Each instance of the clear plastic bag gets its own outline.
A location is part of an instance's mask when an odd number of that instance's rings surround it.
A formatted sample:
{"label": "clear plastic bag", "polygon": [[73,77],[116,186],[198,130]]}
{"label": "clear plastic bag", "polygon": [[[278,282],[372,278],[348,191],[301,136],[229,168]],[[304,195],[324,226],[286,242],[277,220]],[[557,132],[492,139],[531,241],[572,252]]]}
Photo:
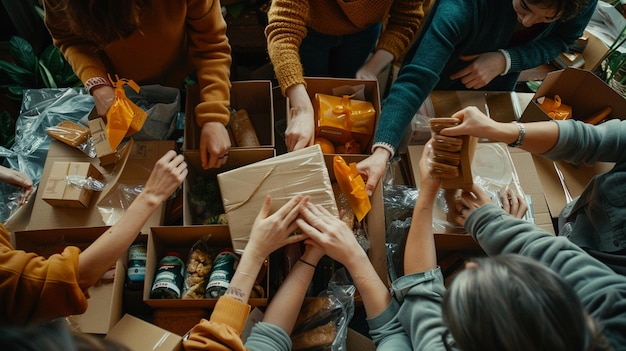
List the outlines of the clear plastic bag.
{"label": "clear plastic bag", "polygon": [[316,298],[308,299],[302,307],[292,334],[292,350],[321,351],[343,351],[347,350],[346,342],[348,325],[354,314],[354,295],[356,290],[351,278],[345,268],[338,269],[331,279],[326,290],[321,292]]}

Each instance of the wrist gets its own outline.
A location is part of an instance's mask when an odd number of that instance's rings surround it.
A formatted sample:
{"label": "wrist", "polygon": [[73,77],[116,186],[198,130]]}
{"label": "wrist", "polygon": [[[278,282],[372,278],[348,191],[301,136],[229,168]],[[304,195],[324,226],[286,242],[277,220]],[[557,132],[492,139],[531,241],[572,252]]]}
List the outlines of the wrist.
{"label": "wrist", "polygon": [[[515,138],[512,142],[507,145],[510,147],[517,147],[521,146],[524,141],[526,132],[525,128],[523,124],[516,121],[513,121],[511,124],[515,126],[515,132],[512,133],[515,137]],[[512,138],[507,139],[512,141]]]}
{"label": "wrist", "polygon": [[510,55],[508,51],[503,49],[499,49],[498,51],[504,56],[505,62],[505,66],[504,70],[500,75],[502,76],[508,74],[509,71],[511,67],[511,59]]}
{"label": "wrist", "polygon": [[111,87],[112,86],[108,79],[103,77],[93,77],[89,79],[84,83],[85,90],[91,95],[93,95],[94,91],[99,88],[102,87],[107,86]]}
{"label": "wrist", "polygon": [[380,156],[381,157],[385,157],[387,161],[391,159],[395,152],[394,148],[389,143],[379,142],[381,143],[377,143],[372,146],[372,155]]}

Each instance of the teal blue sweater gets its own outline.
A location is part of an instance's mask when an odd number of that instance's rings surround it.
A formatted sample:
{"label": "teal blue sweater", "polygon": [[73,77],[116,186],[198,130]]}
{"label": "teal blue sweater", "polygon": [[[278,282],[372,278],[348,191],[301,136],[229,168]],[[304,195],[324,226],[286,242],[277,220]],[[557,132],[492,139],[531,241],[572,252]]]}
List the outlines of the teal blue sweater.
{"label": "teal blue sweater", "polygon": [[581,36],[593,13],[597,4],[597,0],[591,0],[587,8],[573,19],[544,24],[545,28],[531,41],[521,45],[511,47],[509,44],[517,23],[517,15],[513,9],[511,0],[436,0],[433,5],[416,41],[405,56],[405,62],[392,86],[384,104],[373,143],[386,143],[396,150],[412,118],[432,90],[467,90],[460,80],[449,80],[450,76],[465,67],[469,63],[458,58],[462,55],[472,55],[504,49],[509,52],[511,59],[511,66],[508,74],[497,77],[481,90],[490,91],[502,91],[513,90],[520,72],[546,63],[564,51]]}

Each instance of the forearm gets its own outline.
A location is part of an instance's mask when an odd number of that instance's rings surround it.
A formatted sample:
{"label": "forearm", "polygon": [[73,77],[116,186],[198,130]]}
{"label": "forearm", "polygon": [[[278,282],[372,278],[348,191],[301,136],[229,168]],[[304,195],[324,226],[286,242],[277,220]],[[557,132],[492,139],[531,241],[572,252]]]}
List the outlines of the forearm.
{"label": "forearm", "polygon": [[120,219],[113,225],[86,249],[80,254],[78,271],[79,277],[79,284],[83,290],[95,284],[110,267],[114,265],[117,260],[130,246],[140,232],[143,226],[156,208],[161,204],[161,201],[156,197],[143,191],[131,204]]}
{"label": "forearm", "polygon": [[375,317],[384,311],[388,306],[391,300],[389,290],[382,281],[373,267],[366,254],[364,253],[356,255],[346,267],[348,270],[358,291],[362,298],[363,304],[368,318]]}
{"label": "forearm", "polygon": [[245,303],[248,303],[252,289],[266,258],[250,252],[245,252],[242,256],[235,272],[224,295]]}
{"label": "forearm", "polygon": [[[525,134],[523,141],[520,148],[534,154],[543,154],[552,148],[558,140],[559,134],[559,128],[557,124],[551,121],[523,123]],[[520,135],[520,129],[513,123],[498,123],[493,127],[489,127],[485,129],[487,139],[508,144],[515,143]]]}
{"label": "forearm", "polygon": [[411,224],[405,245],[404,266],[404,273],[409,274],[426,271],[435,268],[437,264],[436,251],[432,227],[433,208],[438,189],[433,189],[426,186],[421,186],[419,192],[413,212]]}
{"label": "forearm", "polygon": [[[263,321],[278,326],[288,334],[292,332],[308,288],[315,272],[315,268],[308,265],[298,260],[272,299],[272,303],[269,304],[264,315]],[[302,259],[309,263],[316,264],[310,261],[303,257]],[[289,305],[289,309],[284,307]]]}

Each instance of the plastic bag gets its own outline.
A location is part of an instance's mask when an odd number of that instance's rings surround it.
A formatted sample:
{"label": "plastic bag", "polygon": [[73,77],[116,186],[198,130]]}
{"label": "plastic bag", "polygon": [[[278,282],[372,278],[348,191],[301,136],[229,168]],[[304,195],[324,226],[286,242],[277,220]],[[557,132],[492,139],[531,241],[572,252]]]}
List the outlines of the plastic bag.
{"label": "plastic bag", "polygon": [[356,290],[351,278],[344,268],[337,270],[331,279],[326,290],[321,292],[316,298],[307,299],[303,305],[297,320],[291,337],[292,341],[292,350],[319,351],[323,350],[334,351],[347,350],[346,342],[348,325],[354,314],[354,295]]}
{"label": "plastic bag", "polygon": [[213,253],[208,243],[212,236],[208,235],[196,241],[189,251],[184,277],[184,281],[182,299],[203,299],[205,295],[206,284],[207,284],[211,270],[213,261]]}
{"label": "plastic bag", "polygon": [[371,102],[367,101],[353,99],[352,95],[344,95],[341,97],[318,93],[316,93],[315,100],[316,135],[338,143],[345,143],[354,139],[361,145],[367,145],[371,139],[373,134],[375,125],[376,111]]}
{"label": "plastic bag", "polygon": [[106,115],[106,130],[111,150],[116,150],[124,138],[132,135],[139,131],[142,127],[148,114],[127,97],[123,85],[127,85],[137,92],[141,89],[134,81],[122,78],[113,83],[115,90],[115,98]]}
{"label": "plastic bag", "polygon": [[365,183],[359,173],[354,162],[348,165],[340,155],[335,155],[333,159],[333,167],[335,176],[338,184],[349,203],[358,221],[361,222],[365,216],[371,210],[371,204],[365,188]]}
{"label": "plastic bag", "polygon": [[64,120],[55,126],[49,127],[45,130],[47,135],[60,141],[72,147],[79,149],[89,157],[94,158],[96,155],[95,149],[89,128],[69,120]]}

